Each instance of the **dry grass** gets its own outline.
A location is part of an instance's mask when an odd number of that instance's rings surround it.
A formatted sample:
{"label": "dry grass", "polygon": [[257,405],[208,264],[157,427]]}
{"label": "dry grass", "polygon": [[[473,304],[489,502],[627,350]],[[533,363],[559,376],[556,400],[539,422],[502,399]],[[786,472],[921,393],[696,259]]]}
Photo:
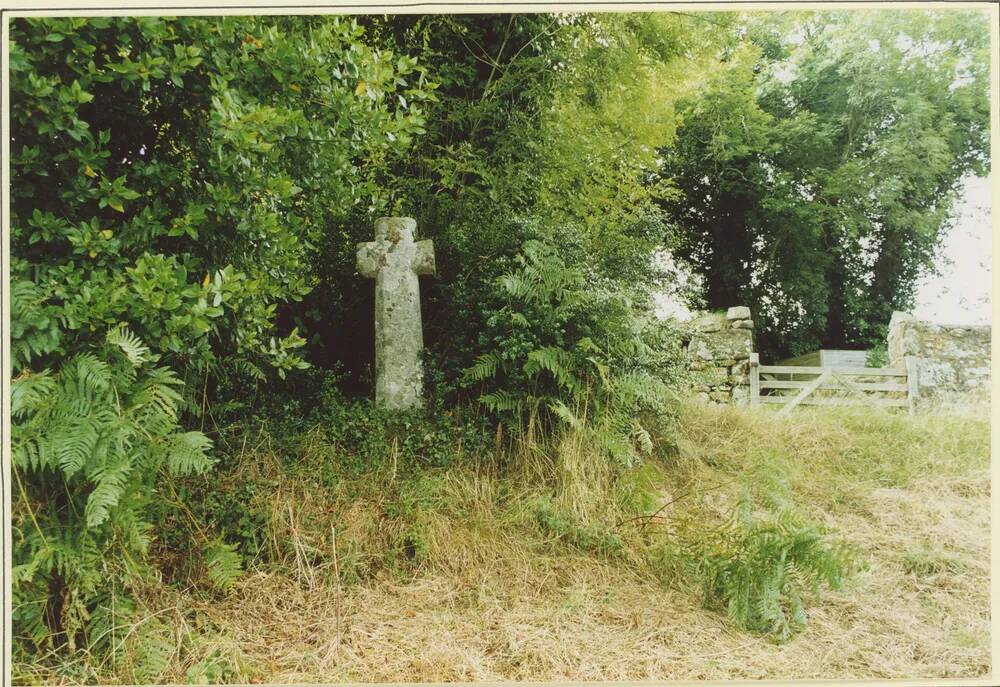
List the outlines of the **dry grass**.
{"label": "dry grass", "polygon": [[[267,563],[250,570],[224,599],[160,587],[145,600],[149,608],[172,609],[180,649],[158,681],[183,682],[190,666],[211,656],[227,667],[220,680],[257,682],[739,679],[981,677],[990,673],[989,560],[989,425],[967,417],[908,417],[854,410],[797,413],[785,421],[763,411],[693,407],[685,410],[680,451],[649,477],[659,492],[653,507],[677,499],[664,512],[668,519],[640,536],[634,523],[620,527],[624,549],[617,555],[600,555],[558,542],[535,523],[532,506],[543,492],[585,521],[609,522],[626,512],[618,504],[623,486],[586,463],[572,446],[518,469],[523,478],[498,479],[489,468],[437,471],[423,481],[396,477],[394,467],[363,484],[345,481],[322,491],[306,478],[282,478],[278,487],[261,498],[271,512]],[[664,587],[642,554],[643,547],[668,534],[674,520],[719,517],[737,492],[740,475],[753,475],[760,488],[778,489],[856,548],[863,566],[841,591],[825,591],[811,601],[808,628],[785,645],[743,632],[680,585]],[[249,455],[237,479],[276,479],[277,465],[261,455]],[[419,539],[416,551],[406,551],[407,537]]]}

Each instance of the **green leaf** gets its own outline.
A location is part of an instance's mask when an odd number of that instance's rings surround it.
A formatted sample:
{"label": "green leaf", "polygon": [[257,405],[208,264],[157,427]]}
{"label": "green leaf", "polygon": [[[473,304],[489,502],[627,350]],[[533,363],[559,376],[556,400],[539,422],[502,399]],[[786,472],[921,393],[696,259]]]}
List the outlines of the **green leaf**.
{"label": "green leaf", "polygon": [[133,366],[137,367],[150,359],[150,350],[135,334],[128,330],[127,326],[123,322],[108,331],[106,339],[109,343],[119,348],[125,355]]}
{"label": "green leaf", "polygon": [[192,431],[172,435],[169,440],[167,451],[167,467],[172,475],[183,476],[198,473],[203,473],[211,467],[214,461],[208,454],[212,447],[212,443],[210,439],[200,432]]}
{"label": "green leaf", "polygon": [[235,582],[242,576],[242,559],[234,545],[217,540],[208,547],[204,554],[204,563],[209,581],[213,589],[224,592],[230,590]]}

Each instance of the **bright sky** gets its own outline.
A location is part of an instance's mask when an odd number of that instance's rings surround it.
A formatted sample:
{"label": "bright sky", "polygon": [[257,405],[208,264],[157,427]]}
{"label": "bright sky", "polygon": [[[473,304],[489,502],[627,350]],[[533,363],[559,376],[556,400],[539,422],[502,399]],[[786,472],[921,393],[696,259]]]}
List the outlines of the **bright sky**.
{"label": "bright sky", "polygon": [[936,263],[940,274],[926,277],[919,282],[916,297],[916,305],[913,312],[916,317],[946,324],[989,324],[991,319],[991,281],[992,235],[990,181],[988,177],[972,177],[966,181],[963,197],[956,208],[957,220],[953,228],[945,237]]}

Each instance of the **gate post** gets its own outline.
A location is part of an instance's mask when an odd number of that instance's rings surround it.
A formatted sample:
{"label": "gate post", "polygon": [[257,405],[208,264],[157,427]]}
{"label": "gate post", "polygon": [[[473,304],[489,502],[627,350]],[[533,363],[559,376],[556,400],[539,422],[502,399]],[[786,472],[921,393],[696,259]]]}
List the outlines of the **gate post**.
{"label": "gate post", "polygon": [[904,360],[907,373],[907,391],[908,411],[911,416],[915,413],[915,406],[916,400],[919,396],[919,383],[917,358],[913,356],[906,356]]}
{"label": "gate post", "polygon": [[751,352],[749,358],[750,372],[750,388],[749,395],[751,407],[759,407],[759,393],[760,389],[759,374],[759,354],[756,352]]}

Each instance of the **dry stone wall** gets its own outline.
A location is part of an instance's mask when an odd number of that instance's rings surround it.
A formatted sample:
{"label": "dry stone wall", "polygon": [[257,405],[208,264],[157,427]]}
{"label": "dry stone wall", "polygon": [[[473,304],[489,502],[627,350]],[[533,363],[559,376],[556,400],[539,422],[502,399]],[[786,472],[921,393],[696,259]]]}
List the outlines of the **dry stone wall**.
{"label": "dry stone wall", "polygon": [[718,404],[747,402],[749,395],[749,358],[753,348],[753,324],[749,307],[739,306],[730,308],[726,313],[706,313],[690,321],[687,326],[689,339],[686,346],[687,363],[696,397],[705,402]]}
{"label": "dry stone wall", "polygon": [[991,331],[990,325],[973,326],[938,324],[917,319],[908,313],[895,312],[890,321],[887,344],[890,366],[903,368],[906,356],[914,356],[916,360],[920,396],[931,396],[944,392],[988,392],[990,388]]}

